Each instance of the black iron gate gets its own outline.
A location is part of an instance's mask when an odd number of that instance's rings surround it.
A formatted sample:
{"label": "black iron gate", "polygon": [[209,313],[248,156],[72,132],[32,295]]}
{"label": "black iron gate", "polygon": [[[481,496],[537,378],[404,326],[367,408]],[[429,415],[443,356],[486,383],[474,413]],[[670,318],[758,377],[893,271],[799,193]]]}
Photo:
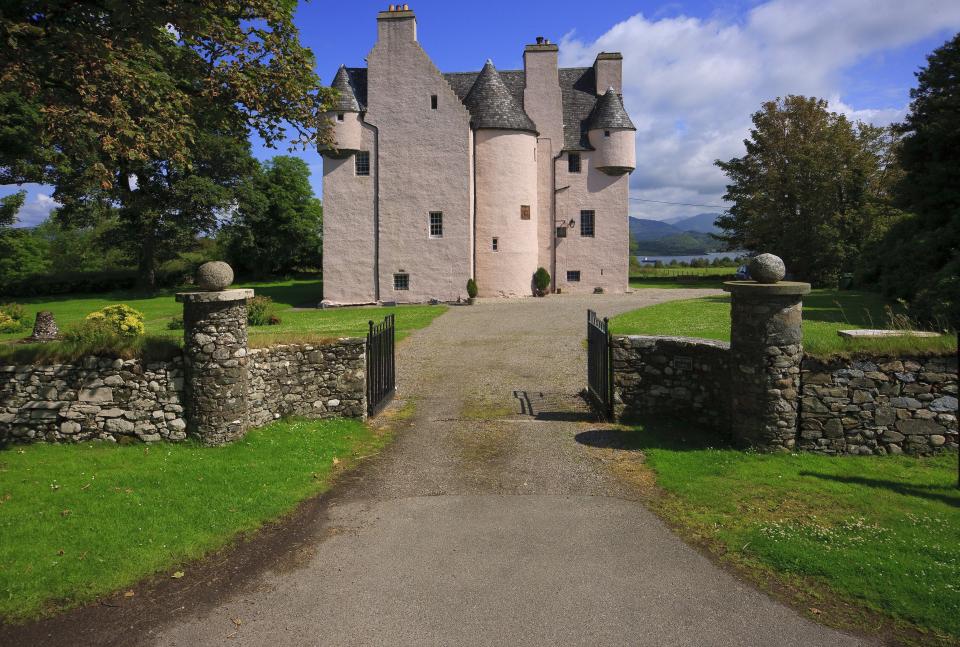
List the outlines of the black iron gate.
{"label": "black iron gate", "polygon": [[600,319],[593,310],[588,310],[587,317],[588,363],[588,391],[603,418],[609,420],[613,418],[613,383],[610,336],[607,318]]}
{"label": "black iron gate", "polygon": [[366,384],[367,412],[369,416],[374,416],[388,404],[395,392],[395,337],[394,314],[389,314],[381,323],[375,324],[370,320],[366,349]]}

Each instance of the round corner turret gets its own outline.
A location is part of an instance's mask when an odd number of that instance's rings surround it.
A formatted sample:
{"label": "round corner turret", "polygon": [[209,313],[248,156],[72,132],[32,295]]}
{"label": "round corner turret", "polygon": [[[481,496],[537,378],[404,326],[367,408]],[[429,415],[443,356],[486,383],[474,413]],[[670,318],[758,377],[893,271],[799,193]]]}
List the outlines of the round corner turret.
{"label": "round corner turret", "polygon": [[631,173],[636,167],[635,139],[634,134],[636,129],[625,110],[620,95],[611,87],[598,98],[587,123],[588,138],[591,145],[596,151],[594,167],[609,175],[621,175]]}

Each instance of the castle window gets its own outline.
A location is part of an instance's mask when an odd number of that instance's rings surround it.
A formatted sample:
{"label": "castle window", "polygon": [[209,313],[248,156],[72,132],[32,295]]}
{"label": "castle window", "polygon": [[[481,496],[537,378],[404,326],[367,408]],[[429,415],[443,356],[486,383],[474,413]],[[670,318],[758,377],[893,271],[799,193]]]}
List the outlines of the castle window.
{"label": "castle window", "polygon": [[496,237],[492,238],[492,251],[498,251],[498,239],[499,238]]}
{"label": "castle window", "polygon": [[344,113],[338,113],[337,116],[337,120],[341,122],[344,121],[345,116]]}
{"label": "castle window", "polygon": [[582,237],[594,237],[595,233],[595,210],[582,210],[580,213],[580,233]]}
{"label": "castle window", "polygon": [[370,176],[370,161],[369,152],[365,151],[358,151],[355,155],[355,175],[360,176]]}
{"label": "castle window", "polygon": [[581,274],[579,270],[575,271],[570,271],[568,270],[566,274],[567,278],[567,282],[579,282]]}
{"label": "castle window", "polygon": [[394,289],[395,291],[404,290],[409,290],[409,274],[405,273],[396,273],[393,275]]}
{"label": "castle window", "polygon": [[443,212],[429,212],[429,234],[430,238],[443,238]]}
{"label": "castle window", "polygon": [[606,137],[610,137],[610,132],[609,130],[605,130],[604,132],[604,136]]}
{"label": "castle window", "polygon": [[435,110],[438,109],[438,96],[436,95],[431,95],[431,109]]}
{"label": "castle window", "polygon": [[565,226],[561,226],[556,228],[556,238],[566,238],[567,236],[567,227]]}
{"label": "castle window", "polygon": [[568,172],[573,173],[581,173],[581,157],[579,153],[568,153]]}
{"label": "castle window", "polygon": [[530,205],[521,205],[520,210],[521,220],[530,220],[531,216],[531,212]]}

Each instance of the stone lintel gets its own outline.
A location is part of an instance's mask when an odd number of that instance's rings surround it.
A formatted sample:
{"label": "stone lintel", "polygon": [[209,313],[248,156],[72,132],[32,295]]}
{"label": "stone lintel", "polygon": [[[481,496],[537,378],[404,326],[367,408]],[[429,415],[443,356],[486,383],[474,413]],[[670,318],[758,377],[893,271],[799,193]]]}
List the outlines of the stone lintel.
{"label": "stone lintel", "polygon": [[176,301],[183,303],[200,303],[240,301],[253,298],[254,294],[254,289],[229,289],[229,290],[205,292],[198,292],[176,293]]}
{"label": "stone lintel", "polygon": [[729,281],[724,283],[724,290],[733,294],[755,298],[762,298],[766,296],[802,296],[811,292],[811,284],[802,282],[783,281],[772,284],[764,284],[751,281]]}

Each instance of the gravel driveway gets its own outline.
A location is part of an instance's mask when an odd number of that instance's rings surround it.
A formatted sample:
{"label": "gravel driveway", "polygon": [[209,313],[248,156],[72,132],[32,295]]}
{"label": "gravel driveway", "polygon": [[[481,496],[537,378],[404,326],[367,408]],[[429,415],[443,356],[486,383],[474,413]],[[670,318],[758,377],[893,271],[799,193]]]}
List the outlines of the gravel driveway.
{"label": "gravel driveway", "polygon": [[721,570],[676,537],[574,437],[596,428],[577,393],[585,386],[585,311],[589,307],[606,316],[654,303],[715,293],[703,290],[643,290],[627,295],[558,296],[456,307],[398,347],[398,407],[412,400],[416,407],[412,423],[381,456],[366,464],[330,502],[325,530],[316,538],[309,561],[296,569],[265,573],[254,585],[212,608],[198,609],[152,634],[154,645],[552,645],[857,645],[861,640],[813,624]]}

